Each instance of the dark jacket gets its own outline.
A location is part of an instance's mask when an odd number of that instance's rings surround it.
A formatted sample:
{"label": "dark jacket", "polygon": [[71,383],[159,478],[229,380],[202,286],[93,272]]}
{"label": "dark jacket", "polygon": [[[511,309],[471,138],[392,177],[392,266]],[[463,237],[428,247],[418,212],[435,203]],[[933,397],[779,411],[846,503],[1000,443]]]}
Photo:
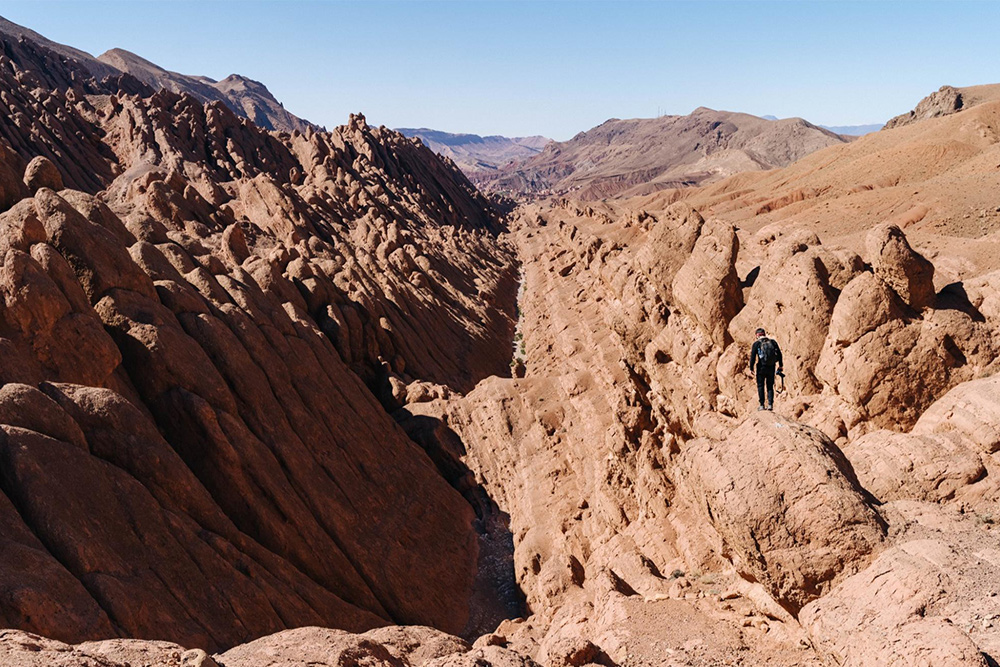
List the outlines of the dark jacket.
{"label": "dark jacket", "polygon": [[[766,368],[762,363],[760,369],[755,369],[758,359],[758,354],[761,343],[766,337],[761,337],[755,341],[752,347],[749,359],[750,369],[752,372]],[[782,354],[776,340],[771,339],[774,343],[776,350],[776,361],[775,365],[779,367],[783,365]]]}

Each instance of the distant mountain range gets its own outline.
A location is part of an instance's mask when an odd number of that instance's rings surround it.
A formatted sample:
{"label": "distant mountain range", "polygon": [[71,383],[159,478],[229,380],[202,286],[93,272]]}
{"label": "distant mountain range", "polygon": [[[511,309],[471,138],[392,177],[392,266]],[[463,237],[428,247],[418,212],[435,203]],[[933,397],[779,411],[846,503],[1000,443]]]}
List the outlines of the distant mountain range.
{"label": "distant mountain range", "polygon": [[[597,198],[625,193],[632,194],[711,181],[742,171],[768,169],[786,165],[815,150],[882,128],[878,125],[820,127],[797,118],[780,119],[699,108],[689,115],[627,120],[612,119],[563,143],[542,136],[512,137],[451,133],[425,128],[397,128],[403,135],[419,139],[436,153],[451,159],[481,188],[513,194],[575,193],[579,197]],[[98,80],[116,79],[118,89],[145,94],[161,89],[188,94],[203,102],[219,101],[265,130],[300,131],[316,126],[286,110],[262,83],[234,73],[220,82],[204,76],[180,74],[163,68],[129,51],[114,48],[96,57],[78,49],[55,42],[0,17],[0,34],[9,38],[30,40],[76,63]]]}
{"label": "distant mountain range", "polygon": [[397,131],[410,138],[420,138],[422,142],[438,154],[450,158],[467,174],[482,171],[493,171],[513,161],[527,159],[537,154],[552,140],[542,136],[516,137],[510,138],[498,135],[484,136],[473,134],[456,134],[425,128],[396,128]]}
{"label": "distant mountain range", "polygon": [[[835,133],[847,136],[861,136],[868,133],[875,132],[883,128],[885,124],[864,124],[862,125],[850,125],[834,126],[818,125],[818,126],[831,131]],[[761,119],[775,121],[780,119],[773,115],[762,115]]]}
{"label": "distant mountain range", "polygon": [[885,124],[865,124],[863,125],[829,126],[821,125],[819,126],[839,134],[849,136],[860,136],[881,130]]}
{"label": "distant mountain range", "polygon": [[538,154],[496,169],[467,172],[472,180],[484,190],[523,195],[572,194],[578,198],[594,199],[625,194],[641,194],[668,188],[696,185],[717,180],[738,172],[762,170],[785,166],[816,150],[849,141],[844,137],[799,118],[767,120],[754,115],[700,108],[688,115],[626,120],[612,119],[565,142],[550,142]]}
{"label": "distant mountain range", "polygon": [[120,49],[112,49],[97,57],[78,49],[52,41],[31,30],[0,17],[0,35],[15,39],[26,38],[64,57],[74,60],[99,80],[127,75],[155,90],[163,88],[178,93],[187,93],[202,102],[221,101],[239,115],[249,119],[262,129],[286,131],[303,130],[314,125],[287,111],[262,83],[234,73],[220,82],[204,76],[192,76],[169,71],[133,53]]}

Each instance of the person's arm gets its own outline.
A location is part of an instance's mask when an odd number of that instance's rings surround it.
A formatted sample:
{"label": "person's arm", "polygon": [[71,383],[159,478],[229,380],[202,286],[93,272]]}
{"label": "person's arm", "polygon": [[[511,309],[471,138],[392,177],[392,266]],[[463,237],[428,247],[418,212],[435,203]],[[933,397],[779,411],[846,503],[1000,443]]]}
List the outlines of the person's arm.
{"label": "person's arm", "polygon": [[755,341],[751,348],[749,359],[749,369],[751,373],[754,371],[755,361],[758,353],[759,341]]}
{"label": "person's arm", "polygon": [[777,363],[778,370],[783,370],[783,359],[781,350],[776,340],[775,339],[774,343],[776,351],[776,355]]}

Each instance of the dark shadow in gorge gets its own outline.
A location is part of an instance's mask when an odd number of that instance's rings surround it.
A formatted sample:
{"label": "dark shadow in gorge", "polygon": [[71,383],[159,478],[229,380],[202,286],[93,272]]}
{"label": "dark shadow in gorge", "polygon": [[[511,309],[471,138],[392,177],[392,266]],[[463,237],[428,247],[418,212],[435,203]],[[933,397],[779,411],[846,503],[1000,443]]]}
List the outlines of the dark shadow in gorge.
{"label": "dark shadow in gorge", "polygon": [[441,474],[471,505],[477,515],[473,525],[478,535],[479,549],[477,572],[470,603],[470,616],[462,636],[470,640],[494,630],[502,620],[523,617],[526,612],[526,599],[517,582],[514,565],[514,545],[508,513],[502,512],[483,486],[477,483],[474,474],[461,459],[467,450],[459,435],[441,420],[431,416],[414,415],[403,407],[392,414],[411,439],[425,450]]}

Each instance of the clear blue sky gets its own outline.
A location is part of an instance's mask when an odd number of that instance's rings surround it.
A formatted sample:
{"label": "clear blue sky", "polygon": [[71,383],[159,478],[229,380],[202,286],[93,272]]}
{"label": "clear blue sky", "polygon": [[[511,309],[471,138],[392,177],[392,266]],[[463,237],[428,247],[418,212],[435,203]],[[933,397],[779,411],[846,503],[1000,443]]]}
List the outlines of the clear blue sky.
{"label": "clear blue sky", "polygon": [[372,123],[484,134],[542,134],[562,140],[608,119],[687,113],[699,106],[786,117],[798,115],[816,123],[839,125],[881,122],[912,107],[919,99],[942,84],[963,85],[1000,82],[1000,2],[972,2],[625,2],[433,1],[377,2],[220,1],[60,2],[53,0],[2,0],[0,14],[57,41],[97,54],[113,47],[125,48],[172,70],[221,78],[235,72],[263,81],[291,112],[329,127],[345,122],[349,112],[362,110]]}

